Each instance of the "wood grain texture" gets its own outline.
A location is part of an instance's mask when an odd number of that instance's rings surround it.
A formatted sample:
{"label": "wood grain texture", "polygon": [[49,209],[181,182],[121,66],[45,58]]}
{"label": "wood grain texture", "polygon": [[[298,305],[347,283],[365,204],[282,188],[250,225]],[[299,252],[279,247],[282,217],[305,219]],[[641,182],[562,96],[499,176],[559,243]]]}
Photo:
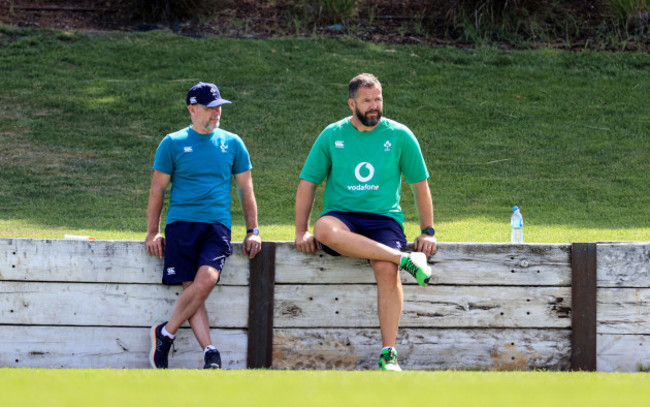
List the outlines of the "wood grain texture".
{"label": "wood grain texture", "polygon": [[[86,241],[55,239],[51,240],[31,239],[0,239],[0,280],[12,281],[90,282],[161,284],[163,261],[146,253],[144,242],[124,241]],[[248,285],[248,259],[241,253],[241,243],[233,243],[232,254],[226,261],[219,285]]]}
{"label": "wood grain texture", "polygon": [[628,335],[606,334],[599,334],[597,337],[597,367],[598,371],[611,372],[637,372],[641,371],[646,372],[650,371],[650,335]]}
{"label": "wood grain texture", "polygon": [[[536,369],[565,370],[569,368],[570,352],[570,330],[486,329],[438,329],[402,328],[399,332],[396,348],[400,365],[403,369],[416,370],[463,369],[472,370],[521,370]],[[379,329],[331,328],[316,329],[275,329],[274,341],[273,367],[279,369],[335,369],[339,370],[376,369],[381,346]]]}
{"label": "wood grain texture", "polygon": [[[162,322],[169,318],[181,289],[177,286],[171,287],[160,285],[98,283],[65,283],[0,281],[0,324],[30,325],[117,326],[125,326],[146,327],[155,322]],[[248,287],[232,286],[216,286],[206,302],[211,326],[222,328],[246,328],[248,324]]]}
{"label": "wood grain texture", "polygon": [[650,287],[650,243],[600,243],[597,245],[598,283],[598,287]]}
{"label": "wood grain texture", "polygon": [[[0,367],[61,368],[150,368],[148,357],[150,350],[150,328],[100,327],[7,326],[0,327],[2,335],[0,358]],[[241,369],[246,367],[246,358],[247,336],[245,330],[234,330],[212,329],[211,334],[215,345],[220,351],[224,368],[231,369]],[[203,368],[203,353],[191,330],[183,328],[178,331],[169,359],[170,368]]]}
{"label": "wood grain texture", "polygon": [[[404,290],[404,306],[400,327],[507,327],[570,328],[570,287],[546,287],[430,286],[425,288],[417,286],[406,286]],[[379,327],[376,312],[376,287],[372,285],[280,285],[276,287],[274,320],[276,328],[303,327]]]}
{"label": "wood grain texture", "polygon": [[597,295],[598,311],[597,332],[600,334],[640,334],[645,335],[650,334],[650,288],[599,288]]}
{"label": "wood grain texture", "polygon": [[[462,285],[523,285],[546,286],[571,286],[570,245],[530,245],[484,244],[440,243],[437,253],[429,258],[432,272],[431,284]],[[297,252],[292,243],[285,242],[277,245],[276,270],[276,283],[281,284],[334,284],[344,282],[351,284],[374,283],[374,275],[367,260],[331,256],[319,251],[313,255]],[[415,285],[414,278],[402,271],[401,276],[402,284]]]}

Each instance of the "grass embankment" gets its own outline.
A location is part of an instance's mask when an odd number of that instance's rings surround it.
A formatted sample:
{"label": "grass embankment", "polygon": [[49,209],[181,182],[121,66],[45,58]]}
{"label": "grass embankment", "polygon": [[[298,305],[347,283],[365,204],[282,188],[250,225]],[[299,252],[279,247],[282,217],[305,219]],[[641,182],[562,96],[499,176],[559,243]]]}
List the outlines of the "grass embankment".
{"label": "grass embankment", "polygon": [[[60,238],[66,233],[93,235],[100,239],[142,240],[145,236],[147,200],[154,152],[163,136],[190,123],[184,100],[188,88],[199,80],[216,82],[231,104],[223,108],[222,128],[241,134],[252,155],[261,229],[265,240],[293,240],[293,204],[299,171],[313,141],[326,125],[347,115],[347,81],[359,72],[374,72],[384,84],[385,116],[407,124],[418,137],[430,170],[438,239],[442,241],[507,242],[511,206],[520,205],[524,217],[526,242],[560,242],[618,240],[650,241],[649,127],[650,59],[647,54],[540,51],[465,50],[371,44],[354,41],[285,39],[251,40],[220,38],[189,38],[166,33],[74,33],[0,28],[0,237]],[[414,239],[419,227],[412,195],[405,187],[403,195],[408,240]],[[235,197],[233,239],[243,238],[243,218]],[[321,204],[319,200],[313,214],[318,215]]]}

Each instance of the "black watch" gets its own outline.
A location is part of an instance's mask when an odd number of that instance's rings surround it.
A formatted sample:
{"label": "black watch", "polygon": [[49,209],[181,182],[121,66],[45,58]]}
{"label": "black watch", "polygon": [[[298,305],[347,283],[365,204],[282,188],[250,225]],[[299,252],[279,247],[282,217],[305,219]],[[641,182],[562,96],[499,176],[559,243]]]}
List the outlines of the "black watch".
{"label": "black watch", "polygon": [[429,226],[429,227],[422,229],[421,233],[424,234],[431,236],[434,236],[435,234],[435,230],[433,227]]}
{"label": "black watch", "polygon": [[247,229],[246,233],[248,234],[259,235],[260,233],[259,229],[258,228],[255,228],[251,229]]}

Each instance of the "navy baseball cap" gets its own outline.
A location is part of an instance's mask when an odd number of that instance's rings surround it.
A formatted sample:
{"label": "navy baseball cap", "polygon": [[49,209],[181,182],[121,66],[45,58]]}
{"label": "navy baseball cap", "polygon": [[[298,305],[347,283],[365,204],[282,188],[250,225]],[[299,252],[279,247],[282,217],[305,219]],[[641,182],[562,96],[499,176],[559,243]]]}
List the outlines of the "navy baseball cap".
{"label": "navy baseball cap", "polygon": [[188,106],[198,104],[208,107],[216,107],[225,104],[230,104],[231,102],[222,98],[221,97],[219,90],[215,84],[200,82],[193,86],[188,92],[186,101]]}

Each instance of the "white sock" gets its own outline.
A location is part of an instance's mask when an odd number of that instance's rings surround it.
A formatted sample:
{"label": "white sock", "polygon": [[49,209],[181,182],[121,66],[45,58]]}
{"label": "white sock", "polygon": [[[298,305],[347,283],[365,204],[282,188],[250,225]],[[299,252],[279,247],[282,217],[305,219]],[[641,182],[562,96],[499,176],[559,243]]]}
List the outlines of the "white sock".
{"label": "white sock", "polygon": [[206,353],[210,350],[217,350],[215,349],[217,348],[212,345],[208,345],[204,350],[204,354]]}
{"label": "white sock", "polygon": [[391,346],[387,346],[383,348],[382,347],[382,352],[385,350],[394,349],[395,349],[395,348]]}
{"label": "white sock", "polygon": [[161,332],[163,335],[168,337],[172,339],[172,340],[175,339],[175,335],[174,335],[170,333],[166,330],[166,326],[163,326],[161,330]]}

